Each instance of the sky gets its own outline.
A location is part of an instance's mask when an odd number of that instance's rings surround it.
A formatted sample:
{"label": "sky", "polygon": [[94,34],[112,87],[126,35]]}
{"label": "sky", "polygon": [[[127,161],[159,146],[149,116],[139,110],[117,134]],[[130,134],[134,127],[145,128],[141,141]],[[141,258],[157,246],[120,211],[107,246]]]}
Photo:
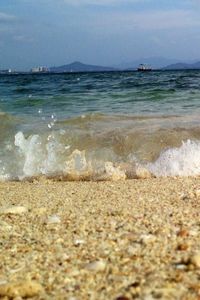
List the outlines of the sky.
{"label": "sky", "polygon": [[80,61],[84,63],[111,66],[126,62],[130,62],[145,57],[154,57],[159,56],[181,60],[200,60],[200,0],[0,0],[0,69],[9,68],[20,70],[27,70],[35,66],[56,66],[70,63],[74,61]]}

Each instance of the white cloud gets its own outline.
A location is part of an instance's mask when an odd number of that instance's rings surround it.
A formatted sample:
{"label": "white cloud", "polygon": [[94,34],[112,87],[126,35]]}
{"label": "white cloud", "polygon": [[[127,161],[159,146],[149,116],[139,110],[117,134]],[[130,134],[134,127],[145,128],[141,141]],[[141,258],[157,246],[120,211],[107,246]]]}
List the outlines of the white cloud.
{"label": "white cloud", "polygon": [[200,27],[200,19],[197,13],[191,11],[183,10],[175,10],[171,11],[169,10],[167,11],[161,11],[139,12],[123,12],[125,13],[116,12],[100,14],[96,13],[92,16],[87,15],[87,19],[84,19],[84,23],[83,26],[85,26],[93,31],[98,30],[105,32],[123,32],[135,30],[136,31],[148,31],[153,30],[157,31],[162,30],[174,30],[190,28],[196,28]]}
{"label": "white cloud", "polygon": [[159,11],[148,13],[147,12],[139,14],[134,14],[133,18],[137,27],[141,29],[171,29],[186,28],[191,27],[200,26],[200,21],[199,17],[194,14],[193,12],[184,10],[176,10],[172,11]]}
{"label": "white cloud", "polygon": [[0,22],[6,22],[13,21],[15,18],[15,16],[11,15],[1,12],[0,13]]}
{"label": "white cloud", "polygon": [[5,42],[2,40],[4,36],[4,38],[8,38],[8,36],[10,36],[15,29],[15,21],[18,19],[13,15],[7,14],[3,12],[0,11],[0,32],[1,44],[3,44]]}
{"label": "white cloud", "polygon": [[[78,6],[92,5],[105,6],[114,5],[130,3],[137,2],[141,2],[142,0],[110,0],[63,0],[66,4]],[[145,0],[147,1],[149,0]]]}
{"label": "white cloud", "polygon": [[13,40],[18,41],[16,42],[21,42],[30,43],[34,42],[34,39],[31,37],[30,37],[23,35],[15,35],[14,37],[13,35]]}

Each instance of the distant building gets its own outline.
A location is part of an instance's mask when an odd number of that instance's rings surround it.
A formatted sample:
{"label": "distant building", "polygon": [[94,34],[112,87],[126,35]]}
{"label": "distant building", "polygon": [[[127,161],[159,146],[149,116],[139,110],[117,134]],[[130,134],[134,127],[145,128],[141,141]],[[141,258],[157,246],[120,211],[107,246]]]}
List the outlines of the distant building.
{"label": "distant building", "polygon": [[12,73],[12,70],[10,69],[6,69],[4,70],[0,70],[0,74],[8,74]]}
{"label": "distant building", "polygon": [[35,67],[31,69],[31,73],[45,73],[49,72],[49,69],[47,67],[39,66],[40,67]]}

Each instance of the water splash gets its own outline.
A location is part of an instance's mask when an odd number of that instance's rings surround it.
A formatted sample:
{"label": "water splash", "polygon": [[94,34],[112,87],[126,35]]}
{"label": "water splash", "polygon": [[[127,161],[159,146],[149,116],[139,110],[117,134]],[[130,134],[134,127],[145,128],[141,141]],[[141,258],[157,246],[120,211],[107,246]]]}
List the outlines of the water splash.
{"label": "water splash", "polygon": [[200,141],[195,141],[188,140],[182,143],[181,147],[177,148],[171,148],[166,150],[162,152],[157,160],[153,163],[148,164],[147,167],[151,173],[158,177],[163,176],[191,176],[200,175]]}
{"label": "water splash", "polygon": [[[159,157],[153,162],[143,162],[137,159],[133,153],[128,156],[126,163],[114,154],[110,153],[110,160],[102,159],[103,155],[98,157],[98,153],[89,153],[85,150],[75,149],[60,140],[56,134],[52,133],[45,137],[37,134],[26,137],[23,132],[18,132],[15,136],[14,145],[10,154],[12,163],[6,168],[2,159],[0,162],[0,180],[5,180],[17,179],[22,180],[26,178],[38,177],[43,175],[47,177],[59,178],[59,180],[123,180],[127,178],[148,178],[153,176],[157,177],[164,176],[191,176],[200,175],[200,141],[196,141],[188,140],[182,143],[181,147],[171,147],[161,152]],[[11,167],[15,159],[15,169]],[[64,132],[61,132],[60,136],[63,137]]]}
{"label": "water splash", "polygon": [[[21,179],[43,175],[53,177],[60,176],[64,179],[77,180],[87,180],[96,178],[96,180],[117,180],[126,178],[125,172],[111,162],[98,162],[97,164],[93,161],[86,159],[85,151],[81,151],[76,149],[70,154],[66,152],[71,148],[58,143],[54,136],[48,137],[45,141],[38,135],[33,135],[27,138],[26,139],[22,132],[18,132],[15,136],[15,143],[20,159],[19,174],[22,174],[18,177]],[[94,167],[98,165],[98,168]]]}

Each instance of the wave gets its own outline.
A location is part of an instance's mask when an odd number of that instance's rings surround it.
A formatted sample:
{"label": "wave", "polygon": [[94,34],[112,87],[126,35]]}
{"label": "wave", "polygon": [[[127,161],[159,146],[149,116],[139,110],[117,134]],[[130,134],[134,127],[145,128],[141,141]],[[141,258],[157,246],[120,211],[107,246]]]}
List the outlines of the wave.
{"label": "wave", "polygon": [[177,148],[171,148],[166,150],[161,153],[158,159],[154,162],[147,165],[148,170],[157,177],[164,176],[193,176],[200,175],[200,141],[194,141],[188,140],[182,143],[181,147]]}
{"label": "wave", "polygon": [[7,150],[10,151],[10,157],[0,161],[0,180],[4,181],[11,180],[25,180],[43,176],[57,180],[91,180],[95,181],[102,180],[123,180],[133,178],[141,178],[173,176],[196,176],[200,175],[200,140],[195,141],[189,140],[182,142],[181,147],[173,147],[163,150],[157,159],[151,162],[146,162],[138,160],[134,153],[129,154],[126,161],[120,160],[119,156],[110,153],[110,159],[106,159],[105,155],[99,156],[97,152],[90,153],[86,150],[72,149],[70,145],[63,144],[53,135],[49,136],[45,138],[37,134],[25,137],[22,132],[18,132],[15,136],[14,147]]}
{"label": "wave", "polygon": [[18,118],[10,114],[6,113],[2,111],[0,111],[0,142],[1,142],[6,138],[13,135],[10,133],[13,133],[17,125],[21,123],[21,120]]}

